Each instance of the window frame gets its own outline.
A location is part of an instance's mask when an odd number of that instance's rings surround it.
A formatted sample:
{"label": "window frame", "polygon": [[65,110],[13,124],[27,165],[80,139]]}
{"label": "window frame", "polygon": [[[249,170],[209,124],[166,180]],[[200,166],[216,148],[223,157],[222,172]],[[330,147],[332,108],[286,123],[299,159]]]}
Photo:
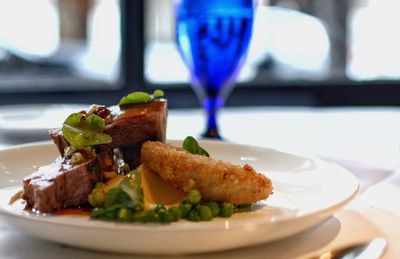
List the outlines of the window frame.
{"label": "window frame", "polygon": [[[356,82],[350,81],[332,81],[323,85],[319,82],[293,81],[284,83],[273,81],[256,84],[240,84],[235,88],[227,99],[226,106],[304,106],[319,107],[342,106],[400,106],[400,81],[392,80],[377,80]],[[0,105],[28,103],[98,103],[109,105],[117,103],[121,96],[133,91],[150,91],[156,88],[163,88],[162,84],[152,84],[144,80],[144,50],[145,46],[144,35],[144,19],[145,7],[144,0],[121,0],[121,79],[118,83],[118,88],[98,91],[84,89],[77,91],[69,91],[65,90],[68,86],[60,87],[60,90],[36,92],[32,91],[6,92],[0,92]],[[166,94],[170,108],[191,108],[200,106],[198,101],[189,84],[175,84],[168,86]]]}

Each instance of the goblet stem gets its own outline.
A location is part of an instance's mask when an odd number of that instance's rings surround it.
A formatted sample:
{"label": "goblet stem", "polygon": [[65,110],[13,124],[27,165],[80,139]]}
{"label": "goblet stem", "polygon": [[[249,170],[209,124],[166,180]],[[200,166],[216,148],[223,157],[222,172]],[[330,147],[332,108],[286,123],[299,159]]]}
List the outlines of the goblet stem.
{"label": "goblet stem", "polygon": [[218,122],[217,118],[219,110],[223,106],[224,102],[223,98],[218,96],[209,96],[211,97],[206,97],[203,102],[203,105],[207,114],[207,126],[206,131],[201,136],[205,138],[222,139],[219,133],[218,128]]}

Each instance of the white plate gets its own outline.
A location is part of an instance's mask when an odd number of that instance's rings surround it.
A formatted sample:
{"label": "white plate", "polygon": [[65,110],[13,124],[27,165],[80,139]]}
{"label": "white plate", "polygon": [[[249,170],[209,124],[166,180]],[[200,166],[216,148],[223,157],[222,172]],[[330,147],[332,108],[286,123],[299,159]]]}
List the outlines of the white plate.
{"label": "white plate", "polygon": [[[339,210],[354,196],[358,189],[358,182],[350,172],[334,164],[325,162],[318,159],[299,156],[269,149],[222,142],[202,141],[202,145],[208,150],[213,157],[220,158],[238,164],[248,163],[258,170],[266,173],[272,180],[275,193],[266,200],[254,205],[253,211],[234,215],[230,219],[217,218],[210,222],[193,223],[183,220],[168,225],[150,224],[128,224],[99,221],[77,216],[44,216],[21,210],[8,204],[11,196],[20,186],[22,178],[39,166],[50,163],[57,155],[55,146],[49,143],[34,144],[11,148],[0,152],[0,215],[11,225],[29,235],[74,246],[98,250],[130,253],[173,254],[206,252],[223,250],[247,246],[275,240],[295,234],[320,222]],[[171,142],[178,144],[177,140]]]}
{"label": "white plate", "polygon": [[4,135],[18,137],[20,136],[25,137],[48,138],[47,131],[50,129],[55,128],[60,126],[65,118],[70,114],[74,112],[78,112],[83,109],[87,109],[90,105],[76,104],[28,104],[26,105],[10,105],[0,106],[0,133]]}

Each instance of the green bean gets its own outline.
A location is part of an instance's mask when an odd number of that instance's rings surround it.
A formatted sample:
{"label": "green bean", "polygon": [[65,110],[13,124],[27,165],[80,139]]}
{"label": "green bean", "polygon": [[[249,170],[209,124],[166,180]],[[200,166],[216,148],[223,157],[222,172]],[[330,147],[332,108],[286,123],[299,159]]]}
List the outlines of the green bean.
{"label": "green bean", "polygon": [[229,217],[233,214],[234,210],[234,205],[232,203],[228,202],[223,202],[225,203],[222,203],[221,209],[220,216],[225,217]]}

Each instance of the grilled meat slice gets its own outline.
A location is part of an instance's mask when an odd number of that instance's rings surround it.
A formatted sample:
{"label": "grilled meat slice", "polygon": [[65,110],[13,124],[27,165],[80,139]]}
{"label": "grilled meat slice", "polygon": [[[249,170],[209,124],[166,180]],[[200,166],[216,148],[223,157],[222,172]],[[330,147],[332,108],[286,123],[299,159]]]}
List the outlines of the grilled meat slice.
{"label": "grilled meat slice", "polygon": [[66,207],[72,207],[81,205],[87,202],[87,198],[93,188],[95,183],[102,180],[102,173],[99,162],[96,157],[86,158],[85,161],[75,165],[72,164],[70,159],[59,157],[52,164],[41,167],[31,175],[27,177],[23,180],[23,197],[32,208],[44,213],[52,212],[52,211]]}

